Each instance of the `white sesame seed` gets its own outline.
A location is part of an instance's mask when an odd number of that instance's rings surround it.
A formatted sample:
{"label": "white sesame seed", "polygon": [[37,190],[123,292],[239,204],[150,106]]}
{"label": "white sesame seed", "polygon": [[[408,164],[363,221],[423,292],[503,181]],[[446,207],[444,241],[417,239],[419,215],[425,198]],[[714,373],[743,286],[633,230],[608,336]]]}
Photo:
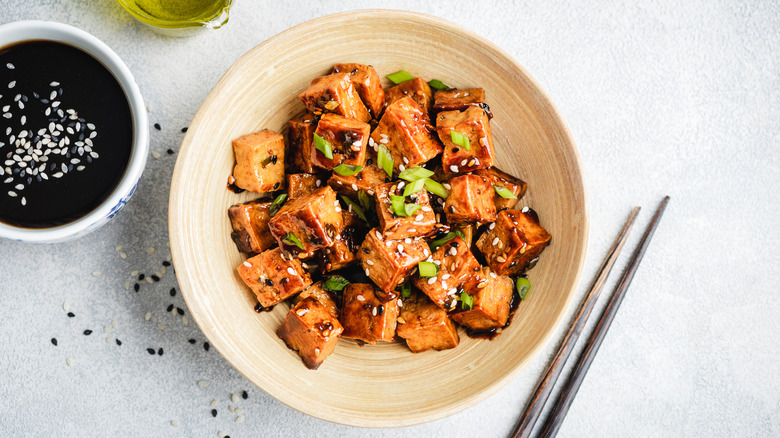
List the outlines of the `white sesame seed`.
{"label": "white sesame seed", "polygon": [[449,274],[445,274],[441,276],[442,280],[446,280],[450,278],[452,276]]}
{"label": "white sesame seed", "polygon": [[71,358],[67,358],[66,361],[66,365],[69,367],[71,367],[73,363],[73,362]]}
{"label": "white sesame seed", "polygon": [[315,348],[315,350],[314,350],[316,355],[319,355],[321,351],[319,348]]}
{"label": "white sesame seed", "polygon": [[442,281],[441,284],[442,289],[448,289],[448,284],[444,281]]}
{"label": "white sesame seed", "polygon": [[357,187],[356,183],[353,183],[351,186],[351,187],[354,191],[358,191],[358,187]]}
{"label": "white sesame seed", "polygon": [[381,138],[379,142],[381,144],[385,144],[389,143],[389,140],[386,138]]}
{"label": "white sesame seed", "polygon": [[406,164],[408,165],[409,164],[409,160],[405,157],[402,158],[405,165]]}
{"label": "white sesame seed", "polygon": [[365,272],[366,276],[370,276],[370,273],[369,268],[365,268]]}
{"label": "white sesame seed", "polygon": [[6,105],[2,107],[2,111],[4,112],[8,112],[10,109],[10,105]]}
{"label": "white sesame seed", "polygon": [[371,260],[370,259],[366,260],[366,262],[369,266],[373,266],[374,264],[375,263]]}
{"label": "white sesame seed", "polygon": [[450,255],[454,256],[457,255],[457,249],[455,247],[451,247],[449,251]]}
{"label": "white sesame seed", "polygon": [[495,227],[495,222],[494,222],[492,223],[488,226],[489,231],[490,230],[493,230]]}
{"label": "white sesame seed", "polygon": [[296,271],[291,267],[289,267],[288,266],[287,271],[290,275],[297,275]]}
{"label": "white sesame seed", "polygon": [[499,241],[499,239],[500,238],[496,237],[492,240],[492,246],[498,245],[497,244]]}
{"label": "white sesame seed", "polygon": [[402,189],[405,186],[405,182],[403,181],[402,181],[398,183],[397,188],[398,190]]}
{"label": "white sesame seed", "polygon": [[449,295],[453,295],[457,293],[457,288],[452,288],[446,293]]}
{"label": "white sesame seed", "polygon": [[377,307],[373,307],[372,310],[372,314],[373,316],[377,316]]}
{"label": "white sesame seed", "polygon": [[497,276],[494,272],[490,272],[490,276],[495,279],[496,277],[497,279]]}
{"label": "white sesame seed", "polygon": [[523,213],[527,213],[529,211],[529,207],[528,206],[524,206],[522,210],[520,211]]}
{"label": "white sesame seed", "polygon": [[[457,171],[458,173],[458,166],[454,165],[451,165],[450,168],[451,171],[456,173]],[[445,187],[446,189],[446,186]]]}
{"label": "white sesame seed", "polygon": [[55,87],[59,86],[60,84],[59,82],[55,81],[54,81],[50,83],[50,86]]}
{"label": "white sesame seed", "polygon": [[460,166],[466,166],[467,162],[467,161],[468,160],[464,159],[460,162]]}
{"label": "white sesame seed", "polygon": [[427,280],[427,284],[431,285],[436,282],[437,278],[436,277],[432,277]]}
{"label": "white sesame seed", "polygon": [[97,270],[92,273],[93,277],[98,277],[102,276],[102,272],[98,270]]}
{"label": "white sesame seed", "polygon": [[424,219],[424,215],[423,214],[419,214],[415,217],[415,221],[420,222]]}
{"label": "white sesame seed", "polygon": [[148,321],[150,320],[152,316],[151,312],[147,312],[145,316],[145,320]]}
{"label": "white sesame seed", "polygon": [[7,63],[6,67],[11,70],[12,70],[16,67],[11,63]]}
{"label": "white sesame seed", "polygon": [[11,89],[15,87],[16,83],[16,81],[12,81],[8,84],[8,88]]}
{"label": "white sesame seed", "polygon": [[380,233],[378,232],[380,231],[375,231],[375,234],[378,240],[379,238],[381,241],[382,237]]}
{"label": "white sesame seed", "polygon": [[407,230],[409,231],[407,232],[411,233],[415,233],[418,231],[414,228],[411,228]]}
{"label": "white sesame seed", "polygon": [[308,308],[302,308],[295,312],[299,316],[303,316],[310,311],[309,310]]}
{"label": "white sesame seed", "polygon": [[157,324],[157,328],[160,330],[165,330],[165,325],[159,322]]}
{"label": "white sesame seed", "polygon": [[405,252],[404,251],[404,249],[403,245],[399,244],[397,246],[397,251],[401,253]]}
{"label": "white sesame seed", "polygon": [[8,195],[11,197],[16,197],[18,196],[16,192],[12,191],[8,191]]}
{"label": "white sesame seed", "polygon": [[152,155],[154,159],[159,159],[161,158],[161,154],[158,152],[154,151],[153,150]]}
{"label": "white sesame seed", "polygon": [[402,163],[400,166],[399,164],[399,169],[400,171],[404,171],[405,169],[405,167]]}
{"label": "white sesame seed", "polygon": [[404,243],[409,244],[413,243],[412,242],[411,238],[405,238],[404,241]]}
{"label": "white sesame seed", "polygon": [[357,300],[362,302],[366,300],[365,299],[362,295],[357,295],[356,298]]}
{"label": "white sesame seed", "polygon": [[203,380],[199,380],[197,383],[201,388],[205,388],[208,387],[209,383],[208,382]]}
{"label": "white sesame seed", "polygon": [[246,261],[244,261],[243,264],[246,267],[251,268],[252,266],[252,264],[250,262]]}
{"label": "white sesame seed", "polygon": [[403,307],[403,303],[401,299],[399,298],[397,301],[398,308],[399,307]]}

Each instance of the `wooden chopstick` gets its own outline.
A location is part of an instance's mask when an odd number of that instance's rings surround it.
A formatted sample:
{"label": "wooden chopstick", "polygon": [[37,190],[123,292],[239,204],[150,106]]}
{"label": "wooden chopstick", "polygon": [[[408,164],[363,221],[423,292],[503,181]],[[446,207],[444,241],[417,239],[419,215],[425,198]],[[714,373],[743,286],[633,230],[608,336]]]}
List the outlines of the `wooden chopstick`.
{"label": "wooden chopstick", "polygon": [[670,198],[666,196],[662,201],[643,236],[611,298],[578,360],[572,373],[562,390],[557,401],[546,422],[539,436],[545,438],[554,437],[557,433],[598,350],[608,330],[634,276]]}
{"label": "wooden chopstick", "polygon": [[543,373],[531,398],[526,406],[525,412],[519,421],[512,436],[514,438],[530,436],[534,426],[580,334],[596,302],[612,268],[625,243],[641,207],[635,207],[629,216],[622,230],[607,255],[589,291],[581,303],[575,315],[574,321],[562,341],[555,355]]}

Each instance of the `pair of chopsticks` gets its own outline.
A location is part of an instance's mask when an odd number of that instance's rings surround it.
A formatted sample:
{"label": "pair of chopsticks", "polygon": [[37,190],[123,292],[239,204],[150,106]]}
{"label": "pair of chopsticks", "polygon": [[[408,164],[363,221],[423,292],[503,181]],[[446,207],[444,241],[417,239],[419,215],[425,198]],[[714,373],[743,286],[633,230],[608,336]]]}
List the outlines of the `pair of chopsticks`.
{"label": "pair of chopsticks", "polygon": [[[545,370],[511,438],[529,437],[562,370],[577,340],[624,245],[640,209],[636,206],[630,215],[620,234],[607,255],[592,286],[577,310],[574,321],[566,334],[555,355]],[[670,198],[666,196],[662,201],[644,234],[610,300],[578,360],[569,379],[564,386],[538,437],[548,438],[556,435],[601,344],[623,299],[646,250]]]}

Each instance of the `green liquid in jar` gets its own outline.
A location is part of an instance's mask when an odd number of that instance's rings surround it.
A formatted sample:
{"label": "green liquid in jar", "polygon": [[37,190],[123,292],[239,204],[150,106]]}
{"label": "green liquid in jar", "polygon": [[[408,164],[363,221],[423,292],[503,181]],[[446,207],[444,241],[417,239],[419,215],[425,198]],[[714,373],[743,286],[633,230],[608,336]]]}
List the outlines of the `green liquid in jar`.
{"label": "green liquid in jar", "polygon": [[173,27],[182,27],[202,25],[216,19],[225,13],[232,0],[119,0],[136,18],[154,26]]}

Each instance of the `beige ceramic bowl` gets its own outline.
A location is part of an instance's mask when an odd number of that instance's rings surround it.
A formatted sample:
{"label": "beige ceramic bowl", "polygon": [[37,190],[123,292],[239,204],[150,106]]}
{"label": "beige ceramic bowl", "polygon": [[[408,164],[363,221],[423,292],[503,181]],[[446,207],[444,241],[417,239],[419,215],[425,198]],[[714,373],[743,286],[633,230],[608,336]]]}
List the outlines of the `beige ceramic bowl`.
{"label": "beige ceramic bowl", "polygon": [[[566,310],[579,279],[585,253],[588,225],[586,204],[578,154],[565,126],[547,97],[517,62],[492,43],[449,22],[434,17],[408,12],[370,10],[342,13],[309,21],[267,40],[238,59],[208,96],[189,128],[176,165],[171,190],[169,227],[175,268],[184,295],[195,320],[211,342],[232,365],[263,390],[293,408],[324,420],[351,425],[377,427],[407,426],[445,417],[480,402],[514,378],[547,340]],[[529,182],[529,191],[520,204],[533,207],[554,239],[529,275],[533,288],[527,300],[521,304],[510,327],[493,341],[470,339],[461,331],[461,344],[453,350],[412,354],[402,342],[361,346],[342,338],[334,352],[317,371],[307,370],[296,353],[288,349],[275,333],[290,306],[281,303],[270,313],[254,313],[255,298],[234,271],[243,259],[232,242],[226,210],[231,204],[253,198],[252,194],[237,195],[225,189],[234,161],[230,141],[241,135],[265,128],[283,132],[287,121],[304,110],[297,96],[314,77],[326,74],[337,61],[372,64],[382,76],[401,69],[427,79],[437,78],[453,87],[483,87],[495,117],[491,122],[499,167]]]}

